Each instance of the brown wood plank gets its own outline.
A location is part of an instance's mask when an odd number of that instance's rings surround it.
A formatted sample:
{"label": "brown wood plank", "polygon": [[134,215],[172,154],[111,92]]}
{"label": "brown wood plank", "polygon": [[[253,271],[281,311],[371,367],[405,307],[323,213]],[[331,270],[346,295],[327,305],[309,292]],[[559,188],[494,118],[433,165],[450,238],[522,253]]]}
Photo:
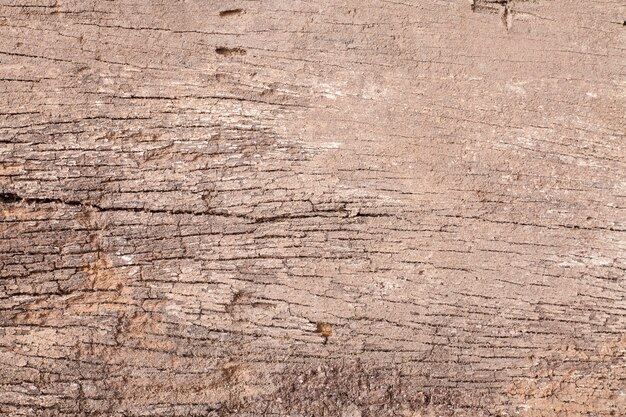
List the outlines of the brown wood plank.
{"label": "brown wood plank", "polygon": [[626,415],[626,6],[623,0],[591,1],[387,0],[144,1],[0,0],[0,414],[10,416],[444,416],[601,417]]}

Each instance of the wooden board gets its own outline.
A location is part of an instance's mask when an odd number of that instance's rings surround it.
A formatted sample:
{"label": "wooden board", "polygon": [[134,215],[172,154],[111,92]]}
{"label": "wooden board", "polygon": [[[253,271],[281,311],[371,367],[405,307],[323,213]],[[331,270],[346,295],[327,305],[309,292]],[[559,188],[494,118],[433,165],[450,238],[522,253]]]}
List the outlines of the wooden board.
{"label": "wooden board", "polygon": [[353,0],[226,0],[0,0],[0,414],[8,416],[448,416],[597,417],[626,415],[626,5],[625,1]]}

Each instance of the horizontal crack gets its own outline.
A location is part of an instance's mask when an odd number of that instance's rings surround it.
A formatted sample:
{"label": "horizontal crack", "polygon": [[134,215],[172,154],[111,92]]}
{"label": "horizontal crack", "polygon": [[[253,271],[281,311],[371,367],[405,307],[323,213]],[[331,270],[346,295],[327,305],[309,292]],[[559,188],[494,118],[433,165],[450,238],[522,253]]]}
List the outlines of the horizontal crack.
{"label": "horizontal crack", "polygon": [[156,214],[181,214],[197,216],[211,216],[229,218],[238,218],[250,221],[256,223],[263,223],[284,220],[320,217],[320,214],[327,213],[342,213],[341,218],[353,217],[396,217],[391,214],[385,213],[378,214],[364,213],[351,214],[342,209],[340,210],[321,210],[310,213],[289,214],[289,213],[263,217],[259,217],[243,214],[208,211],[180,210],[168,209],[131,208],[119,207],[103,207],[96,204],[82,202],[75,200],[66,200],[54,198],[23,197],[15,193],[6,193],[0,193],[0,204],[13,204],[17,203],[36,204],[59,204],[78,207],[88,208],[100,212],[132,212]]}
{"label": "horizontal crack", "polygon": [[2,193],[0,196],[0,203],[10,203],[43,204],[48,203],[82,207],[92,209],[99,212],[137,212],[157,214],[183,214],[200,216],[204,215],[208,215],[226,217],[234,217],[257,221],[257,219],[246,215],[226,213],[218,213],[206,211],[179,210],[163,209],[132,208],[118,207],[103,207],[96,204],[87,203],[75,200],[66,200],[55,198],[47,198],[23,197],[14,193]]}

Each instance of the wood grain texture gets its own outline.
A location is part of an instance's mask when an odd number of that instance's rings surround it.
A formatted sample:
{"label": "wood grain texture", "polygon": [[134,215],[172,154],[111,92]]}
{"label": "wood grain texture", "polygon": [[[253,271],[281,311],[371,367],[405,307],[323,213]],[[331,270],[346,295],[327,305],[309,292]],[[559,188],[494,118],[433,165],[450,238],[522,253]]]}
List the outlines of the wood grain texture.
{"label": "wood grain texture", "polygon": [[387,0],[227,0],[0,0],[0,414],[8,416],[402,416],[601,417],[626,415],[626,7],[622,0],[593,1]]}

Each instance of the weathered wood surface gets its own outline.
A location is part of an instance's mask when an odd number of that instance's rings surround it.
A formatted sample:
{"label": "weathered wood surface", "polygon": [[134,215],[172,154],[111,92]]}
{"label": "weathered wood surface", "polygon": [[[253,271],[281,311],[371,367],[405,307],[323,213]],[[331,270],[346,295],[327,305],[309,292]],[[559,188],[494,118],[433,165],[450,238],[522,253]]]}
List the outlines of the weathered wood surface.
{"label": "weathered wood surface", "polygon": [[18,416],[626,416],[626,29],[624,0],[468,1],[464,0],[402,1],[0,0],[0,415]]}

